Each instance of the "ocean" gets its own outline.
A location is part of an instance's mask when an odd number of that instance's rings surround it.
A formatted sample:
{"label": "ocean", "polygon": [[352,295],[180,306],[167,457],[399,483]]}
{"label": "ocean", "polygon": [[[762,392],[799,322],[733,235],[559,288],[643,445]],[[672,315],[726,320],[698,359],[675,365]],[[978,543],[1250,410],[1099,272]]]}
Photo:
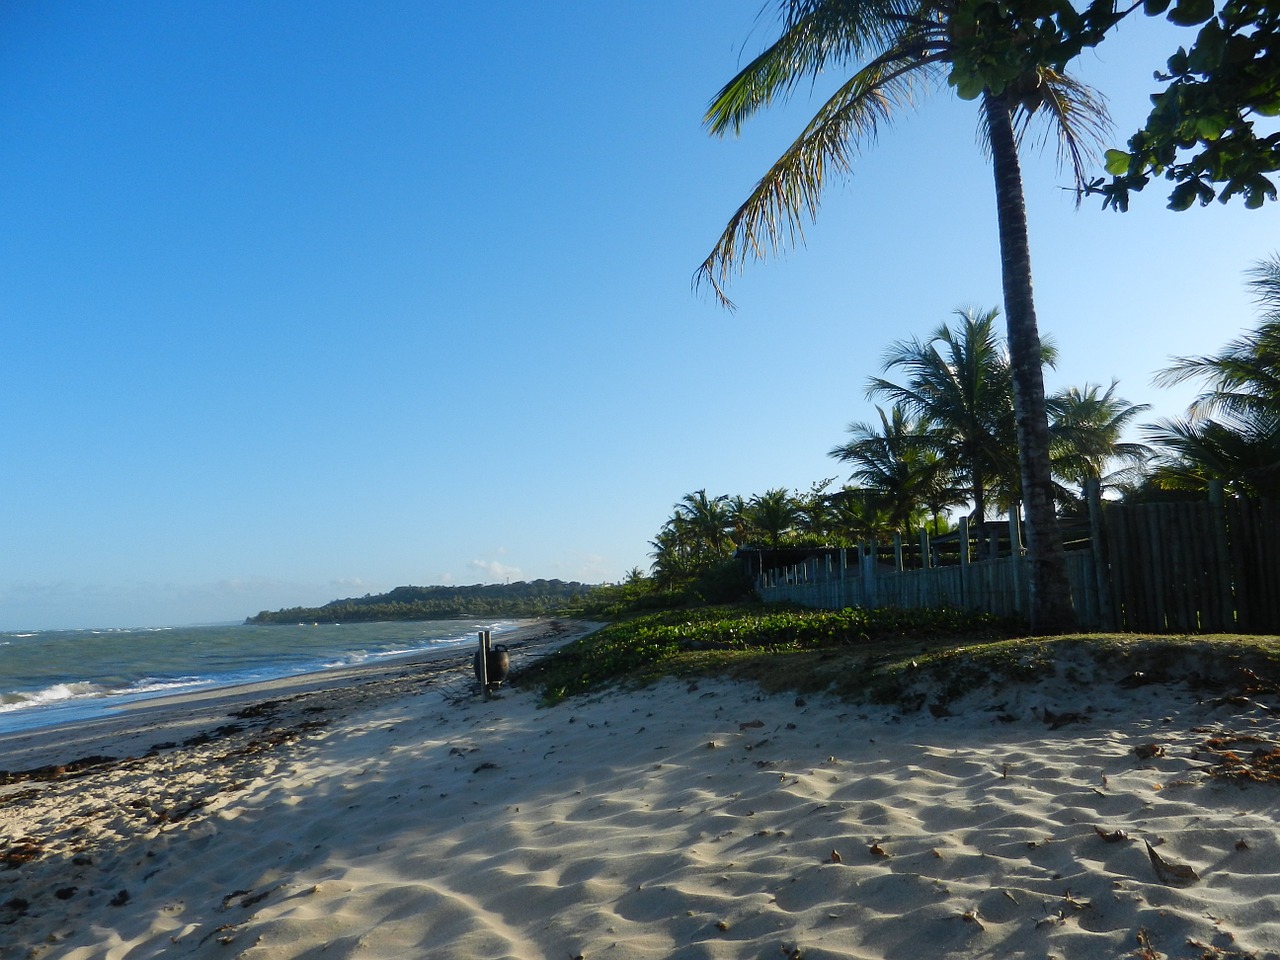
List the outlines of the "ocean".
{"label": "ocean", "polygon": [[163,628],[0,632],[0,733],[99,717],[130,701],[321,671],[476,642],[478,630],[490,630],[496,639],[522,625],[520,621],[452,620],[337,624],[257,625],[238,624]]}

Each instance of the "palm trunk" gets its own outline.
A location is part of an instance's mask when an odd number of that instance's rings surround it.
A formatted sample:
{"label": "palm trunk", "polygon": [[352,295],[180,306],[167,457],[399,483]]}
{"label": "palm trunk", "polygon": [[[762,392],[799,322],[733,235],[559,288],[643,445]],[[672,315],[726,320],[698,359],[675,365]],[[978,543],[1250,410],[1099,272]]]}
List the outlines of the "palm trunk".
{"label": "palm trunk", "polygon": [[1058,633],[1073,628],[1076,621],[1053,498],[1049,452],[1049,433],[1045,403],[1041,346],[1034,307],[1024,194],[1009,104],[1005,95],[996,96],[986,92],[983,101],[992,152],[1001,254],[1003,292],[1014,394],[1023,501],[1025,505],[1027,550],[1030,562],[1030,622],[1034,634]]}

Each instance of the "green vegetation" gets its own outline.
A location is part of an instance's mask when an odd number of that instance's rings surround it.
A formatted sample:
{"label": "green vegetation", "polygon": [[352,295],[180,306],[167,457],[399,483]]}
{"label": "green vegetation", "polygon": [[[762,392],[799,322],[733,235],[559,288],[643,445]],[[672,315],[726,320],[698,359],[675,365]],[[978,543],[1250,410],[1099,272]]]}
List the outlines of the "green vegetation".
{"label": "green vegetation", "polygon": [[540,579],[518,583],[460,586],[402,586],[384,594],[332,601],[320,607],[297,607],[273,611],[263,611],[245,621],[252,624],[287,624],[303,622],[329,623],[491,617],[534,617],[554,614],[567,604],[574,603],[591,588],[583,583]]}
{"label": "green vegetation", "polygon": [[616,623],[571,644],[517,674],[513,682],[538,687],[546,704],[618,686],[644,686],[666,677],[750,680],[768,692],[830,693],[855,702],[889,704],[910,712],[928,706],[939,712],[963,695],[984,690],[1005,691],[1012,685],[1050,679],[1078,686],[1084,699],[1092,683],[1184,682],[1242,692],[1241,682],[1274,686],[1280,682],[1280,638],[1231,636],[1187,637],[1143,637],[1109,634],[1030,638],[1020,635],[1019,625],[981,614],[951,610],[863,610],[823,611],[753,605],[649,614]]}
{"label": "green vegetation", "polygon": [[1147,429],[1148,436],[1161,450],[1150,480],[1161,489],[1202,493],[1211,481],[1221,482],[1232,495],[1251,497],[1280,497],[1280,255],[1275,255],[1252,268],[1250,284],[1262,313],[1256,329],[1228,343],[1217,355],[1179,358],[1157,381],[1168,385],[1194,379],[1207,383],[1209,388],[1195,400],[1184,419],[1163,420]]}
{"label": "green vegetation", "polygon": [[1216,4],[1211,0],[1147,0],[1143,5],[1148,15],[1163,16],[1179,26],[1200,28],[1192,44],[1179,48],[1167,61],[1167,72],[1156,77],[1168,86],[1151,97],[1153,107],[1143,128],[1128,141],[1128,151],[1107,150],[1107,172],[1114,175],[1112,182],[1094,181],[1089,190],[1104,195],[1104,206],[1127,210],[1130,191],[1141,191],[1152,178],[1161,178],[1172,184],[1168,205],[1173,210],[1186,210],[1198,201],[1203,207],[1216,197],[1223,203],[1238,195],[1250,209],[1278,199],[1275,185],[1267,175],[1280,171],[1280,132],[1257,128],[1256,119],[1280,116],[1280,3],[1275,0],[1232,0]]}
{"label": "green vegetation", "polygon": [[1012,636],[1021,625],[985,614],[955,610],[862,610],[822,611],[778,605],[715,606],[646,614],[612,624],[570,645],[521,674],[521,682],[539,684],[548,703],[619,682],[649,682],[661,676],[738,671],[753,664],[760,668],[761,677],[794,677],[790,657],[802,656],[810,667],[835,652],[882,650],[907,644],[936,643],[938,637],[973,640]]}

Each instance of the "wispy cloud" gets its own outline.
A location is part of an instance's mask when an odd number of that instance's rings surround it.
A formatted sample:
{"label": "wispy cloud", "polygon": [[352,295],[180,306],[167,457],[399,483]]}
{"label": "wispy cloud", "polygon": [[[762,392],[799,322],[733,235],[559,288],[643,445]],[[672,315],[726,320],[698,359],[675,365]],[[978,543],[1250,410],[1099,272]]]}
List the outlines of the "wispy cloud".
{"label": "wispy cloud", "polygon": [[494,560],[473,560],[468,563],[468,568],[483,573],[493,581],[517,580],[522,579],[522,572],[519,567],[510,566]]}

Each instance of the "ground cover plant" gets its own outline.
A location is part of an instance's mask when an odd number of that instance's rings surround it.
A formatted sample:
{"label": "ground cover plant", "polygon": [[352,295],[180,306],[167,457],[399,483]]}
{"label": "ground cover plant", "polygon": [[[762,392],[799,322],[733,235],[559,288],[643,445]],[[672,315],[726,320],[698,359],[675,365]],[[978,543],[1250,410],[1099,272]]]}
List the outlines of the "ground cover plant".
{"label": "ground cover plant", "polygon": [[1079,634],[1030,638],[1021,623],[964,610],[847,609],[836,611],[757,603],[663,611],[621,619],[529,666],[512,679],[518,684],[537,688],[547,705],[617,685],[645,685],[666,677],[721,677],[753,681],[767,691],[830,692],[852,701],[888,704],[910,711],[928,708],[940,715],[952,701],[973,692],[1049,680],[1086,689],[1090,683],[1111,682],[1133,687],[1154,683],[1181,683],[1214,697],[1265,696],[1269,702],[1280,702],[1280,637],[1233,635],[1207,636],[1151,636],[1127,634]]}
{"label": "ground cover plant", "polygon": [[[548,704],[617,683],[651,681],[665,675],[748,671],[761,661],[778,670],[776,676],[790,675],[787,668],[800,665],[802,673],[812,661],[837,654],[848,655],[933,644],[940,638],[973,641],[1007,637],[1017,633],[1022,624],[988,614],[951,609],[919,610],[849,608],[837,611],[755,603],[678,609],[638,615],[615,622],[524,670],[515,681],[539,686]],[[812,690],[814,681],[796,677],[798,684]]]}

